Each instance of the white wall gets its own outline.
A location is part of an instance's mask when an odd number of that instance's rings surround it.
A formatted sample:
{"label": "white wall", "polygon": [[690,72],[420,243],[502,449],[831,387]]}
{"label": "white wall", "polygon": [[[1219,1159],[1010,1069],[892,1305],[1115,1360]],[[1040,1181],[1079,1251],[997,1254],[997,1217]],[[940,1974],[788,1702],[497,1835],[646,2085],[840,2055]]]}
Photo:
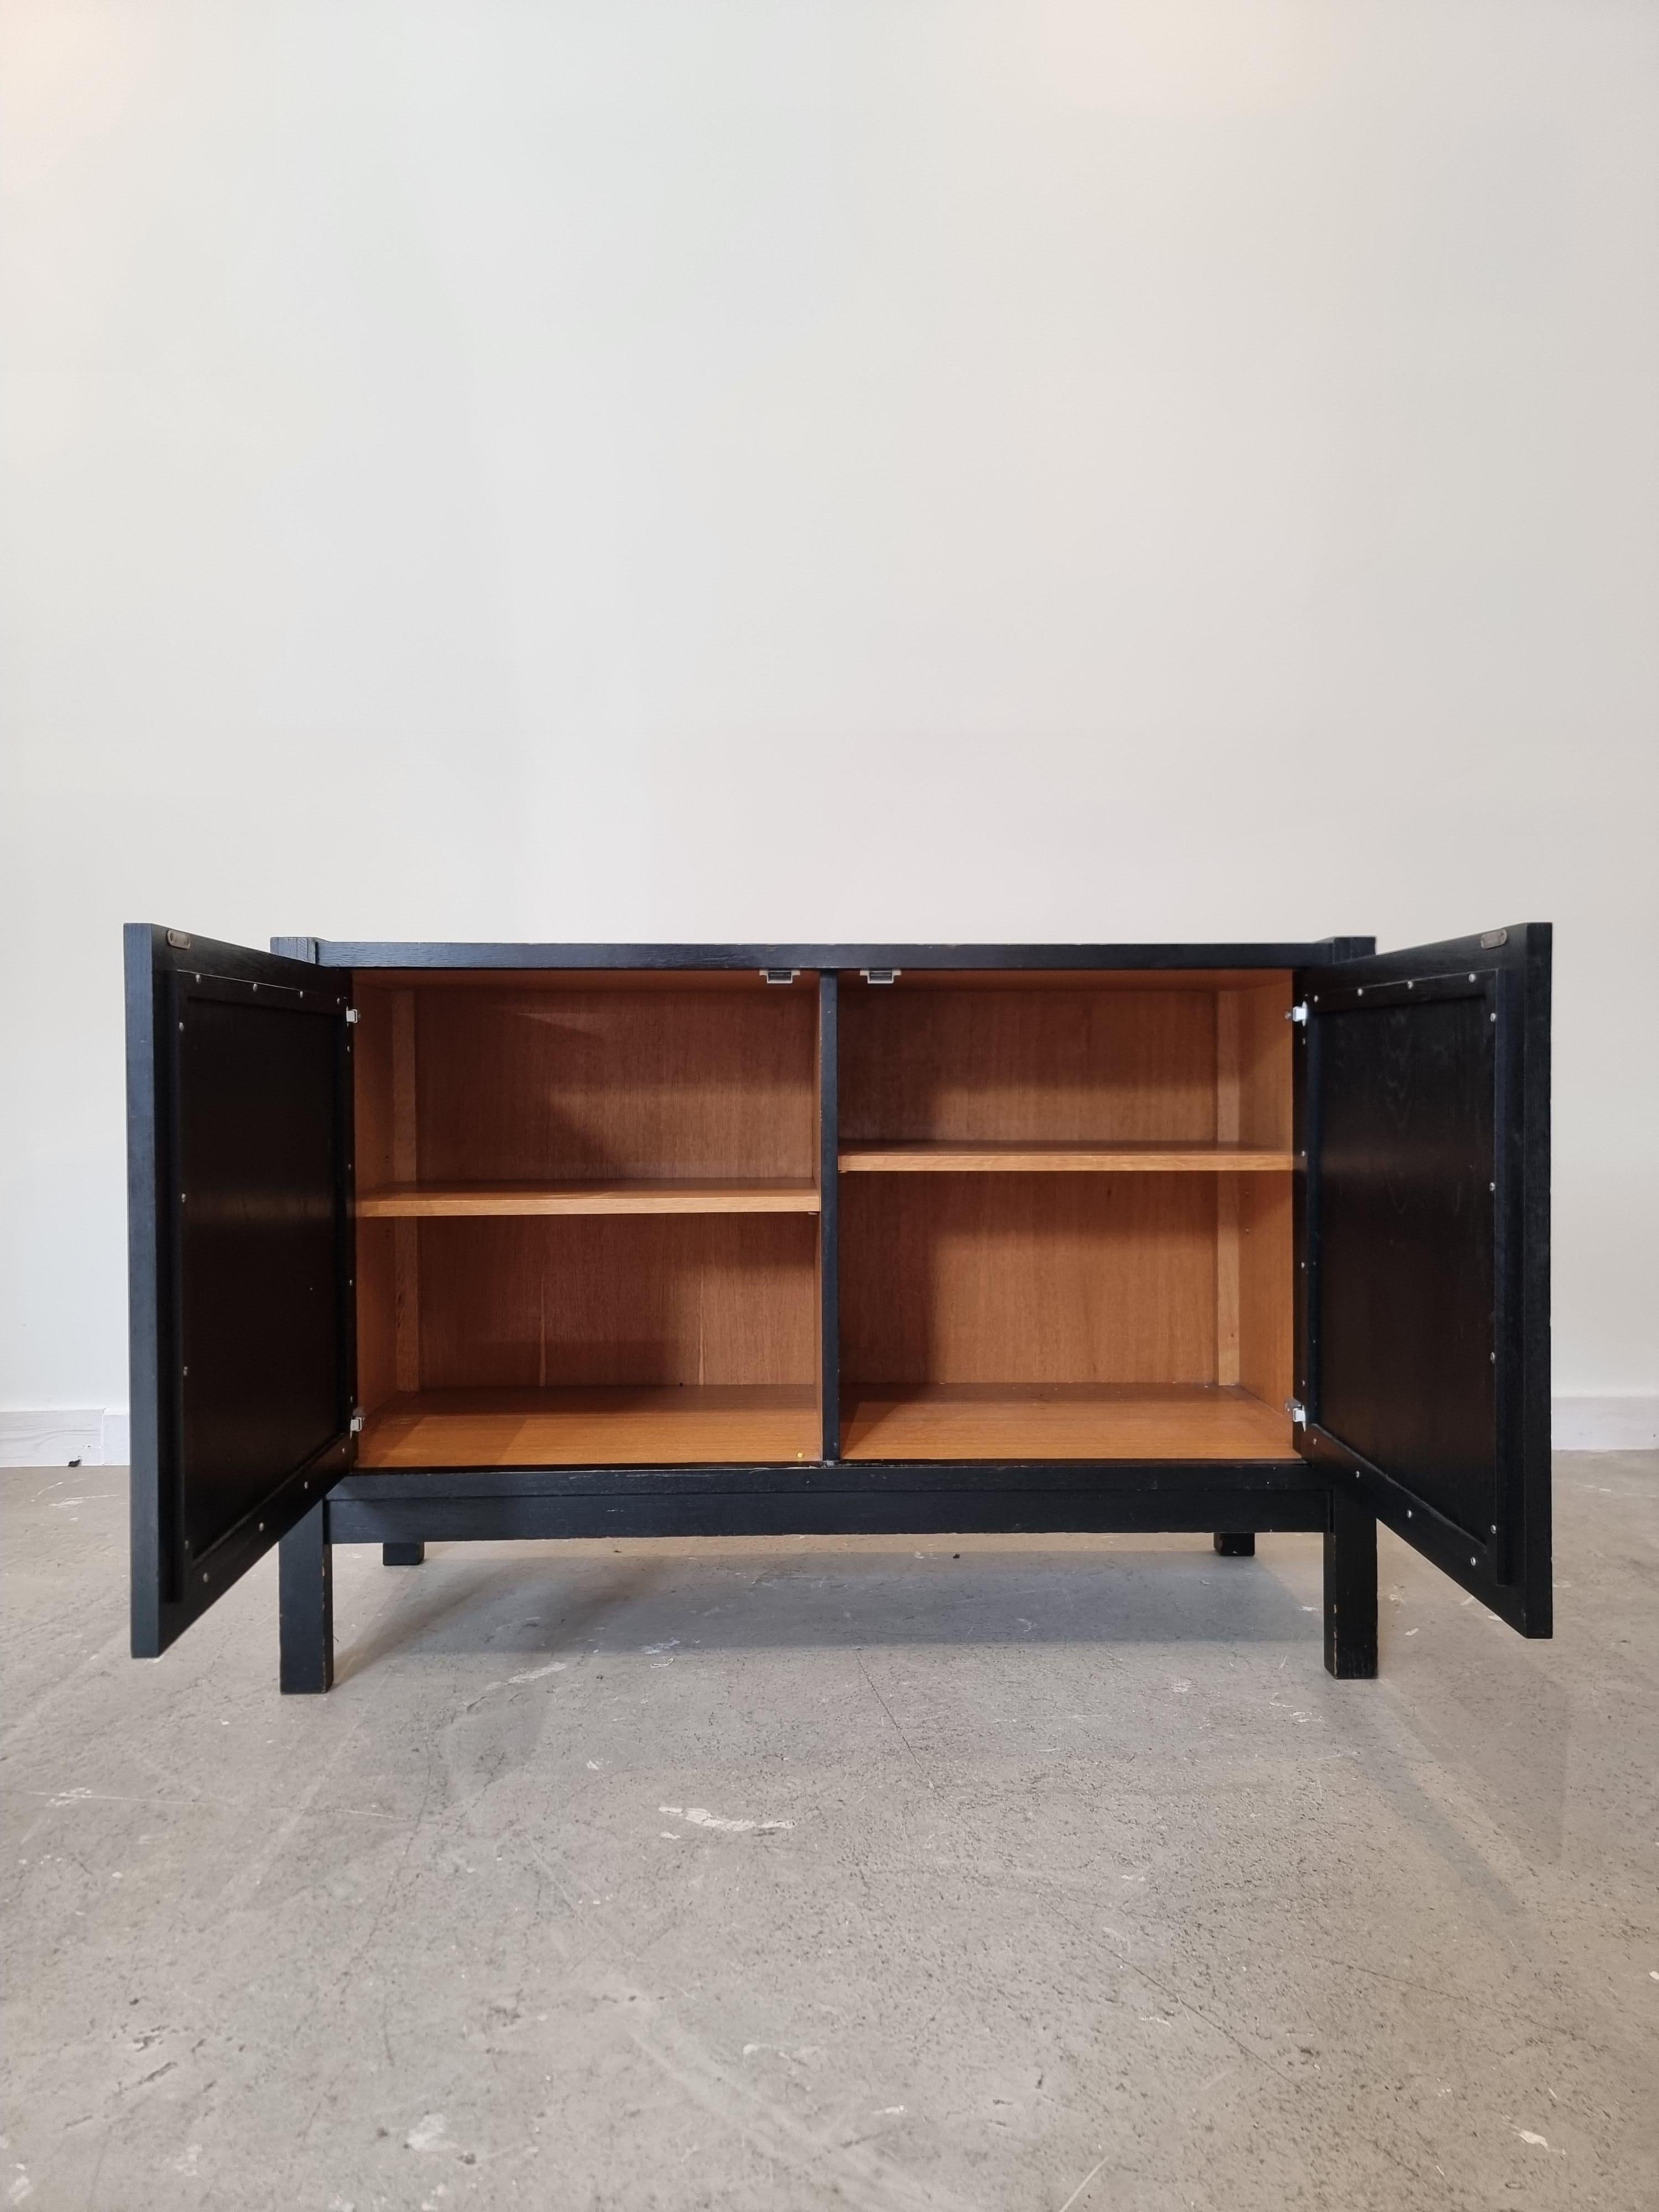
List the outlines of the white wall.
{"label": "white wall", "polygon": [[1361,930],[1395,944],[1538,917],[1557,922],[1557,1389],[1571,1395],[1659,1394],[1659,14],[1638,0],[1003,0],[1003,4],[716,0],[60,7],[15,0],[4,15],[4,763],[0,1407],[98,1407],[125,1399],[119,921],[151,918],[257,945],[272,933],[653,939],[1277,937]]}

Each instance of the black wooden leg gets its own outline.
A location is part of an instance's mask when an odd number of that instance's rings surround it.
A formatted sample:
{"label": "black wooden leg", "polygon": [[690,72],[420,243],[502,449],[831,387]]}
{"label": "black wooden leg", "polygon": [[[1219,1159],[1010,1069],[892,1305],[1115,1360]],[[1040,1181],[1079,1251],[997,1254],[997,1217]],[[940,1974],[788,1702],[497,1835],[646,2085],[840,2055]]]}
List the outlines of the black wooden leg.
{"label": "black wooden leg", "polygon": [[1377,1674],[1377,1585],[1376,1524],[1374,1514],[1347,1490],[1334,1491],[1324,1543],[1325,1664],[1329,1673],[1340,1679],[1370,1679]]}
{"label": "black wooden leg", "polygon": [[386,1542],[382,1545],[383,1565],[386,1566],[417,1566],[424,1563],[425,1549],[423,1541],[410,1542]]}
{"label": "black wooden leg", "polygon": [[1253,1557],[1255,1551],[1255,1538],[1253,1533],[1218,1532],[1213,1534],[1213,1547],[1216,1553],[1224,1557]]}
{"label": "black wooden leg", "polygon": [[319,1501],[279,1542],[280,1689],[286,1693],[319,1693],[331,1688],[334,1663],[331,1547],[325,1538],[325,1504]]}

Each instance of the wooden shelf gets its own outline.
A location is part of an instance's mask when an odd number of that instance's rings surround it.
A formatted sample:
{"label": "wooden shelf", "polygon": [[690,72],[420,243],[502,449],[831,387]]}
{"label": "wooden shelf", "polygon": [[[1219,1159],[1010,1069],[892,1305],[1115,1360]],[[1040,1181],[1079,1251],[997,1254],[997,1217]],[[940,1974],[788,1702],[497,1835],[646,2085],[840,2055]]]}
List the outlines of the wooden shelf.
{"label": "wooden shelf", "polygon": [[967,1144],[905,1140],[884,1144],[861,1143],[842,1147],[838,1164],[842,1173],[1165,1173],[1169,1172],[1261,1173],[1289,1171],[1294,1158],[1289,1149],[1234,1145],[1132,1143],[1109,1145],[1060,1142]]}
{"label": "wooden shelf", "polygon": [[821,1443],[813,1387],[765,1385],[424,1391],[392,1397],[368,1417],[358,1446],[358,1469],[786,1462],[818,1459]]}
{"label": "wooden shelf", "polygon": [[374,1219],[459,1217],[724,1213],[818,1213],[820,1196],[812,1182],[803,1180],[639,1179],[610,1182],[392,1184],[360,1194],[356,1206],[359,1218]]}
{"label": "wooden shelf", "polygon": [[848,1460],[1057,1459],[1287,1459],[1294,1456],[1289,1416],[1240,1389],[1194,1385],[920,1385],[845,1384],[842,1453]]}

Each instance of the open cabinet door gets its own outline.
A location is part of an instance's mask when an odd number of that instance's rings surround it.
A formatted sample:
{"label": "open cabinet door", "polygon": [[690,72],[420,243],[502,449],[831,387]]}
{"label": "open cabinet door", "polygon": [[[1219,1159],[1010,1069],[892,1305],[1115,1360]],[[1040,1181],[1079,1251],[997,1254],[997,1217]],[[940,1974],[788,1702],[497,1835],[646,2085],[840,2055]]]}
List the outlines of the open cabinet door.
{"label": "open cabinet door", "polygon": [[351,1103],[348,978],[294,961],[144,925],[128,925],[125,933],[131,1304],[132,1652],[156,1656],[317,1502],[353,1457],[354,1341],[350,1192]]}
{"label": "open cabinet door", "polygon": [[1297,1027],[1299,1178],[1298,1447],[1399,1534],[1524,1635],[1548,1636],[1552,1620],[1549,1431],[1548,1134],[1551,929],[1542,924],[1305,970],[1297,978]]}

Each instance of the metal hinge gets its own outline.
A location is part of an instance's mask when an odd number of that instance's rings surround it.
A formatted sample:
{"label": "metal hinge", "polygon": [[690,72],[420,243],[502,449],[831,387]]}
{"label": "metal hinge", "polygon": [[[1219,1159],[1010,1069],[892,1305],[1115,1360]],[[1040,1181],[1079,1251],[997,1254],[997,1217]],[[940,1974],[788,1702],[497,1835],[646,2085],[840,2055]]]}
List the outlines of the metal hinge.
{"label": "metal hinge", "polygon": [[357,1024],[360,1019],[359,1010],[353,1006],[348,1006],[345,1011],[345,1019],[348,1024]]}
{"label": "metal hinge", "polygon": [[763,968],[760,972],[765,982],[769,985],[785,986],[793,984],[797,979],[800,972],[797,968]]}
{"label": "metal hinge", "polygon": [[168,928],[166,933],[167,942],[172,946],[180,949],[190,949],[192,942],[191,936],[186,933],[175,929]]}
{"label": "metal hinge", "polygon": [[361,1410],[354,1410],[349,1419],[349,1431],[354,1434],[361,1432],[364,1426],[364,1415]]}
{"label": "metal hinge", "polygon": [[1309,1018],[1309,1006],[1305,1000],[1293,1006],[1288,1012],[1285,1018],[1294,1024],[1305,1024]]}
{"label": "metal hinge", "polygon": [[870,985],[890,985],[896,981],[902,971],[895,968],[867,968],[860,971],[865,981]]}
{"label": "metal hinge", "polygon": [[1308,1416],[1305,1406],[1298,1400],[1292,1398],[1285,1401],[1285,1410],[1291,1417],[1293,1425],[1307,1425]]}

